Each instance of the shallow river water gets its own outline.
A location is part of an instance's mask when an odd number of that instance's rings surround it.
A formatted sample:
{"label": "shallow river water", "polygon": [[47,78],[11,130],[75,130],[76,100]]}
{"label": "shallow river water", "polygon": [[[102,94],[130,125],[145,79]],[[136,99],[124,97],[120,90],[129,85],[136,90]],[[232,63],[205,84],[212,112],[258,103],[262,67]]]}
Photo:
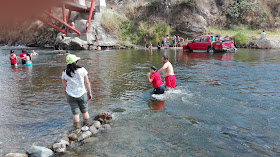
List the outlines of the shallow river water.
{"label": "shallow river water", "polygon": [[[71,150],[69,156],[173,156],[280,156],[280,150],[280,80],[280,50],[257,50],[241,49],[236,53],[219,53],[215,54],[199,53],[187,53],[171,49],[158,51],[132,50],[94,51],[70,51],[81,58],[80,65],[84,66],[89,72],[89,76],[92,86],[94,99],[88,104],[91,117],[100,112],[107,111],[113,112],[114,120],[111,131],[99,134],[91,141]],[[72,115],[69,107],[65,101],[60,79],[61,73],[65,67],[65,56],[57,56],[53,50],[37,50],[39,56],[33,57],[33,67],[27,67],[20,65],[15,69],[10,67],[8,58],[11,47],[1,47],[0,52],[1,63],[0,70],[0,101],[0,125],[0,155],[12,152],[23,152],[32,145],[47,146],[67,133],[72,127]],[[146,75],[150,66],[154,65],[158,68],[162,67],[161,58],[164,54],[168,55],[174,67],[177,80],[177,88],[161,96],[152,97],[152,85],[146,83]],[[18,56],[21,50],[18,46],[15,51]]]}

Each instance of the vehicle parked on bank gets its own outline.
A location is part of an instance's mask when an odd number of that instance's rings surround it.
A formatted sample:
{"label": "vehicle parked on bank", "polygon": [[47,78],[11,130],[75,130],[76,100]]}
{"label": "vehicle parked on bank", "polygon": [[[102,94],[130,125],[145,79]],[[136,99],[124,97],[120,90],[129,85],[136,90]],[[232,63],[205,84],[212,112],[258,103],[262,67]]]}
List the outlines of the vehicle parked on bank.
{"label": "vehicle parked on bank", "polygon": [[200,50],[198,51],[204,50],[210,53],[219,52],[231,51],[235,52],[236,50],[235,46],[234,45],[234,40],[231,38],[230,38],[226,40],[220,40],[218,35],[205,35],[204,36],[200,36],[194,39],[193,41],[189,42],[188,42],[184,45],[183,46],[183,50],[189,52],[195,51],[196,50]]}

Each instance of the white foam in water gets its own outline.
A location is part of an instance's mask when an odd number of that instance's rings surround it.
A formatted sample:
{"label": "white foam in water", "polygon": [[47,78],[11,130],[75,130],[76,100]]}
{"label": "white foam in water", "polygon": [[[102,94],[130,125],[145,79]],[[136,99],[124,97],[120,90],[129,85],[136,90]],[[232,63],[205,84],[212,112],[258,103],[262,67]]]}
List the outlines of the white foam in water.
{"label": "white foam in water", "polygon": [[187,87],[179,86],[174,89],[169,90],[167,91],[163,94],[153,94],[152,97],[153,98],[160,101],[169,100],[171,100],[179,98],[185,98],[183,99],[181,100],[186,101],[188,100],[186,98],[189,98],[193,96],[194,95],[190,93],[187,89]]}

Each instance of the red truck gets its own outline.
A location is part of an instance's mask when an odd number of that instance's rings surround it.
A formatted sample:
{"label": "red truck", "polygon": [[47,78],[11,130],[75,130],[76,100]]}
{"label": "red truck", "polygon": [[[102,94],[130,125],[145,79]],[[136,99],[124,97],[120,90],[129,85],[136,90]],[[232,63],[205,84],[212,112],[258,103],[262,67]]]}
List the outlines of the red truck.
{"label": "red truck", "polygon": [[183,45],[183,50],[186,51],[191,52],[194,50],[205,50],[210,53],[213,53],[219,51],[234,51],[236,50],[234,45],[234,41],[233,39],[227,40],[219,40],[219,38],[217,36],[213,35],[203,35],[205,36],[200,36],[193,40],[194,41],[189,42],[185,45]]}

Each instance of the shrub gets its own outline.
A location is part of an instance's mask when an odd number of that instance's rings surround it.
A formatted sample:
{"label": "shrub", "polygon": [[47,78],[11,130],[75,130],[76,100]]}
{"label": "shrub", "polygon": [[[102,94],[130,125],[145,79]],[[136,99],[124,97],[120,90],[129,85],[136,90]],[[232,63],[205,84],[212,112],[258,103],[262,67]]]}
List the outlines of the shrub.
{"label": "shrub", "polygon": [[258,3],[251,2],[250,0],[246,0],[240,1],[234,0],[233,2],[227,10],[228,23],[228,27],[231,27],[236,24],[240,23],[245,24],[249,22],[248,19],[252,19],[247,17],[251,17],[254,14],[258,14],[261,12],[260,7]]}
{"label": "shrub", "polygon": [[247,45],[247,43],[248,41],[246,36],[241,32],[240,32],[235,35],[233,37],[235,41],[235,43],[238,47],[242,47],[246,45]]}
{"label": "shrub", "polygon": [[162,36],[165,36],[170,34],[174,29],[174,28],[170,26],[166,23],[162,21],[157,21],[153,23],[150,24],[146,22],[139,22],[139,23],[132,21],[125,17],[117,14],[108,12],[109,13],[104,13],[103,18],[101,22],[102,27],[112,35],[120,40],[120,44],[127,46],[127,43],[138,44],[143,44],[144,39],[146,38],[148,44],[150,42],[155,45],[162,40]]}

